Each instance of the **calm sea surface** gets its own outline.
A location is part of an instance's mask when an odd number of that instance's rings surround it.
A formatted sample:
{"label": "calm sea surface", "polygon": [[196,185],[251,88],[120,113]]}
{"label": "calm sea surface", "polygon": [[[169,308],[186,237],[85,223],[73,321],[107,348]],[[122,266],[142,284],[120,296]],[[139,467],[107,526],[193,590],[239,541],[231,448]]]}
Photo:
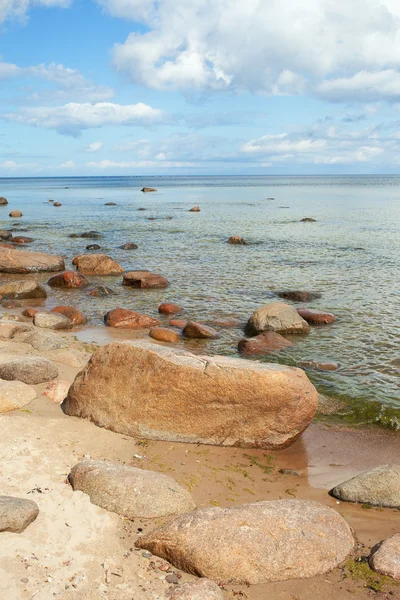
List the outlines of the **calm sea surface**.
{"label": "calm sea surface", "polygon": [[[117,305],[157,316],[157,305],[163,301],[173,301],[185,307],[187,317],[207,322],[226,317],[235,317],[244,323],[255,309],[275,299],[274,291],[285,289],[319,290],[323,297],[307,306],[334,312],[338,320],[331,326],[313,328],[308,336],[296,336],[293,348],[269,356],[268,361],[295,365],[304,360],[333,361],[341,363],[340,370],[333,372],[307,371],[319,391],[350,401],[351,409],[347,418],[361,421],[370,420],[400,428],[400,265],[400,176],[276,177],[239,177],[117,177],[0,179],[0,195],[7,197],[10,205],[0,208],[1,228],[15,228],[34,238],[30,249],[64,255],[70,269],[72,257],[85,252],[88,244],[97,243],[127,270],[146,269],[166,275],[171,284],[167,290],[134,290],[122,287],[120,277],[92,278],[93,285],[104,284],[114,289],[117,295],[104,299],[88,297],[84,290],[50,291],[47,307],[62,303],[76,305],[88,315],[93,326],[102,327],[102,315]],[[235,355],[238,340],[243,336],[241,328],[221,329],[221,338],[211,342],[188,342],[188,347],[206,352]],[[68,235],[96,229],[105,236],[100,240],[74,239]],[[225,242],[230,235],[240,235],[250,243],[246,246],[231,246]],[[20,209],[25,216],[19,221],[7,217],[11,209]],[[140,248],[132,251],[118,249],[124,242],[136,242]],[[142,194],[139,189],[145,185],[159,188],[156,194]],[[62,203],[62,207],[55,208],[47,202],[51,198]],[[313,217],[317,223],[301,223],[302,217]],[[201,213],[187,212],[194,204],[201,207]],[[104,206],[112,200],[117,206]]]}

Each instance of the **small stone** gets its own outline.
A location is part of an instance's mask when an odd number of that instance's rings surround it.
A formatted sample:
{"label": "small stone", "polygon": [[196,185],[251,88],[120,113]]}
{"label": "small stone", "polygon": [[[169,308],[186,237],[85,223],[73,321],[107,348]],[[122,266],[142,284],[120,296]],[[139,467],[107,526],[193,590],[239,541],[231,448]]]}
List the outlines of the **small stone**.
{"label": "small stone", "polygon": [[94,297],[106,297],[110,295],[115,295],[115,292],[111,289],[107,287],[103,286],[99,286],[99,287],[93,289],[89,291],[88,290],[88,295]]}
{"label": "small stone", "polygon": [[247,245],[247,242],[242,237],[238,236],[231,236],[228,240],[228,244],[235,245]]}
{"label": "small stone", "polygon": [[0,532],[6,531],[16,533],[21,533],[35,520],[39,513],[39,509],[36,503],[30,500],[8,496],[0,496]]}
{"label": "small stone", "polygon": [[59,207],[63,205],[59,202],[56,202],[52,205],[55,207]]}
{"label": "small stone", "polygon": [[307,217],[300,219],[300,222],[316,222],[316,219],[308,217]]}
{"label": "small stone", "polygon": [[9,216],[12,218],[19,218],[23,216],[22,212],[18,210],[14,210],[9,213]]}
{"label": "small stone", "polygon": [[0,206],[3,206],[8,204],[8,200],[4,197],[0,197]]}
{"label": "small stone", "polygon": [[149,334],[154,340],[170,343],[178,343],[180,338],[179,334],[175,331],[171,329],[164,327],[155,327],[150,330]]}
{"label": "small stone", "polygon": [[34,315],[39,311],[33,308],[26,308],[22,313],[22,315],[27,317],[29,318],[33,318],[34,316]]}
{"label": "small stone", "polygon": [[165,579],[167,583],[173,584],[177,585],[179,582],[179,580],[175,573],[170,573],[172,574],[167,575]]}
{"label": "small stone", "polygon": [[322,371],[335,371],[340,368],[340,364],[333,362],[327,362],[310,360],[308,361],[300,361],[299,364],[302,368],[308,368],[317,370]]}
{"label": "small stone", "polygon": [[101,246],[97,244],[91,244],[87,246],[86,245],[86,250],[100,250],[101,248]]}
{"label": "small stone", "polygon": [[57,404],[61,404],[68,395],[68,391],[70,387],[70,382],[63,380],[56,380],[49,384],[43,393],[43,395],[48,397],[53,403]]}
{"label": "small stone", "polygon": [[104,204],[106,205],[104,206],[113,206],[118,205],[114,202],[108,202]]}
{"label": "small stone", "polygon": [[141,553],[144,558],[148,558],[148,559],[152,557],[153,556],[151,552],[145,551]]}
{"label": "small stone", "polygon": [[170,315],[173,314],[179,314],[185,311],[179,306],[175,304],[171,303],[163,303],[159,305],[158,310],[159,313],[164,314]]}
{"label": "small stone", "polygon": [[141,192],[147,193],[150,192],[157,192],[157,188],[145,187],[144,186],[141,190]]}
{"label": "small stone", "polygon": [[200,339],[215,339],[219,337],[219,333],[210,327],[193,321],[188,321],[184,328],[182,332],[185,337]]}

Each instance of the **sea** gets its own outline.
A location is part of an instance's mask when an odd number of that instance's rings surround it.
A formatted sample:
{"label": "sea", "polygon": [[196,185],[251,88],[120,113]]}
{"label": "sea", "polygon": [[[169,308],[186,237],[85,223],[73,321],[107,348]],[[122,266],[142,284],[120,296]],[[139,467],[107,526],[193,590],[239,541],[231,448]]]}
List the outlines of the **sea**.
{"label": "sea", "polygon": [[[181,345],[197,352],[238,356],[237,343],[243,336],[243,326],[254,310],[277,299],[276,290],[320,291],[321,298],[303,306],[333,312],[337,317],[333,325],[313,327],[307,336],[291,336],[295,346],[260,359],[297,366],[304,361],[339,362],[337,371],[321,371],[307,367],[307,374],[321,393],[344,401],[347,407],[341,419],[357,423],[374,423],[400,430],[400,176],[356,176],[176,176],[32,178],[0,178],[0,194],[9,200],[8,206],[0,207],[0,227],[34,238],[28,249],[63,255],[70,269],[73,257],[86,252],[86,245],[96,243],[127,270],[147,269],[167,276],[171,286],[163,290],[137,290],[121,286],[121,277],[91,277],[92,286],[105,285],[115,290],[115,295],[104,298],[92,298],[83,290],[62,291],[51,289],[45,307],[68,303],[78,307],[88,316],[91,335],[104,334],[103,313],[118,306],[156,316],[160,302],[171,301],[185,308],[185,317],[211,324],[216,320],[235,318],[239,325],[220,329],[220,338],[209,341],[182,341]],[[69,237],[90,230],[98,231],[103,237],[99,240]],[[226,240],[233,235],[244,237],[248,245],[229,245]],[[9,211],[16,209],[23,211],[23,219],[9,219]],[[137,243],[137,250],[124,250],[119,247],[126,242]],[[156,187],[156,193],[141,193],[142,186]],[[62,203],[59,209],[53,206],[49,199]],[[201,212],[189,212],[197,204]],[[316,222],[301,222],[307,216]]]}

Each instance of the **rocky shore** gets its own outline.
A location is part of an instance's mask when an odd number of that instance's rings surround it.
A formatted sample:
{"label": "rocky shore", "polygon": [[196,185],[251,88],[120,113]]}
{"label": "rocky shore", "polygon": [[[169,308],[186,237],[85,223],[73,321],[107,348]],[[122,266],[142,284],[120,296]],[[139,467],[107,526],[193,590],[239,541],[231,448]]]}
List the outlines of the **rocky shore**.
{"label": "rocky shore", "polygon": [[[186,317],[184,309],[170,301],[158,306],[159,319],[119,305],[104,314],[104,330],[112,331],[115,341],[103,345],[83,343],[75,337],[87,323],[86,315],[74,305],[73,294],[113,295],[107,286],[92,287],[91,277],[111,277],[133,290],[166,289],[170,282],[161,274],[142,270],[126,271],[109,255],[91,253],[68,258],[20,249],[5,230],[0,251],[0,298],[4,311],[0,321],[0,398],[3,486],[0,501],[0,570],[0,591],[11,600],[66,598],[127,600],[134,599],[218,600],[237,597],[255,600],[271,596],[278,599],[345,598],[394,597],[399,591],[400,441],[396,432],[340,429],[313,423],[318,408],[325,413],[324,402],[302,369],[249,359],[289,348],[296,336],[307,336],[312,328],[330,326],[336,319],[332,313],[286,302],[311,302],[316,292],[284,290],[254,312],[243,325],[245,337],[238,341],[239,358],[207,354],[207,344],[232,326],[232,321],[204,323]],[[55,288],[65,291],[65,303],[49,308],[47,302]],[[92,230],[78,235],[96,240],[100,234]]]}

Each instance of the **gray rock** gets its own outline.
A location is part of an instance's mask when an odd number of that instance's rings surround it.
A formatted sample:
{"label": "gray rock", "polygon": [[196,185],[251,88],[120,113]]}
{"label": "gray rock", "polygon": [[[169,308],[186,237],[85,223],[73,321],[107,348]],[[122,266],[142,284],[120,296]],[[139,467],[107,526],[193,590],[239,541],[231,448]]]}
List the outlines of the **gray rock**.
{"label": "gray rock", "polygon": [[296,500],[263,501],[230,508],[205,508],[183,515],[143,536],[136,542],[137,546],[165,559],[178,568],[190,573],[224,583],[251,584],[311,577],[325,573],[342,563],[354,547],[354,539],[348,524],[335,510],[313,501]]}
{"label": "gray rock", "polygon": [[44,298],[48,297],[47,296],[45,289],[37,282],[33,280],[25,280],[21,281],[15,281],[0,285],[0,295],[4,297],[15,299]]}
{"label": "gray rock", "polygon": [[23,333],[29,332],[33,329],[31,324],[26,323],[18,322],[10,320],[0,320],[0,339],[12,339],[19,335]]}
{"label": "gray rock", "polygon": [[303,334],[308,333],[310,327],[308,323],[300,317],[296,310],[287,304],[280,302],[272,302],[260,308],[253,313],[247,323],[246,328],[246,332],[253,335],[268,331],[274,331],[278,333],[283,333],[292,334],[296,333]]}
{"label": "gray rock", "polygon": [[13,339],[19,342],[29,343],[33,348],[39,351],[45,351],[67,347],[67,342],[59,336],[49,331],[37,331],[33,329],[28,331],[20,331],[15,334]]}
{"label": "gray rock", "polygon": [[11,240],[12,238],[12,234],[10,231],[6,230],[0,230],[0,240]]}
{"label": "gray rock", "polygon": [[400,465],[384,465],[363,473],[342,483],[331,490],[330,494],[341,500],[369,504],[375,506],[394,508],[400,509]]}
{"label": "gray rock", "polygon": [[39,312],[34,315],[33,321],[35,326],[42,328],[50,329],[55,330],[64,330],[72,328],[72,321],[67,317],[61,314],[57,313],[43,313]]}
{"label": "gray rock", "polygon": [[39,509],[36,503],[30,500],[8,496],[0,496],[0,532],[5,531],[19,533],[25,530],[27,526],[35,520],[39,513]]}
{"label": "gray rock", "polygon": [[0,378],[8,381],[12,381],[16,380],[21,381],[27,384],[35,385],[41,383],[53,380],[58,376],[58,369],[51,361],[45,358],[25,356],[26,357],[17,358],[0,364]]}
{"label": "gray rock", "polygon": [[35,390],[21,381],[4,381],[0,379],[0,413],[3,413],[19,409],[28,404],[34,399],[35,399],[37,395]]}
{"label": "gray rock", "polygon": [[383,575],[388,576],[400,581],[400,533],[398,533],[383,541],[372,549],[369,559],[369,566],[375,571]]}
{"label": "gray rock", "polygon": [[208,579],[202,578],[197,580],[185,583],[176,588],[172,588],[170,592],[166,594],[170,600],[223,600],[223,594],[219,586],[214,582]]}
{"label": "gray rock", "polygon": [[173,479],[163,474],[122,465],[117,465],[104,461],[87,460],[79,463],[73,467],[69,476],[70,482],[74,490],[79,490],[89,495],[92,503],[131,519],[136,517],[151,518],[186,512],[195,509],[195,504],[190,494]]}

